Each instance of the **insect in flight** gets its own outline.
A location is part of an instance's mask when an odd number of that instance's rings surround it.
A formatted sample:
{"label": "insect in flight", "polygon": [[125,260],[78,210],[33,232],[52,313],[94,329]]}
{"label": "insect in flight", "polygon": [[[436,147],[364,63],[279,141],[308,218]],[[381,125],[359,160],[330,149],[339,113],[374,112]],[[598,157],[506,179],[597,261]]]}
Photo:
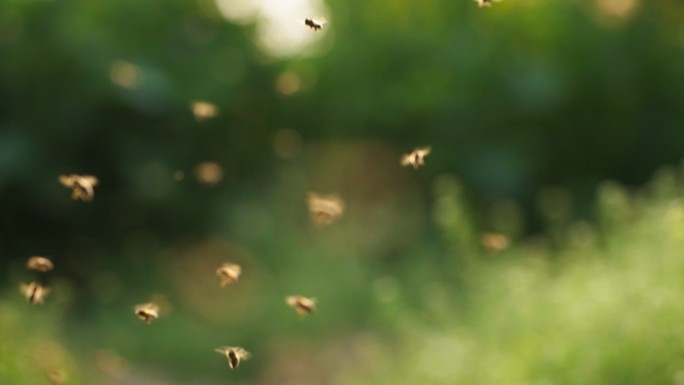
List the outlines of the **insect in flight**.
{"label": "insect in flight", "polygon": [[475,0],[478,4],[479,7],[491,7],[492,3],[496,1],[497,2],[502,0]]}
{"label": "insect in flight", "polygon": [[219,267],[216,271],[217,276],[219,276],[221,280],[220,285],[221,287],[225,287],[229,284],[236,282],[241,274],[241,267],[236,264],[225,263]]}
{"label": "insect in flight", "polygon": [[307,201],[311,218],[316,225],[329,225],[340,219],[344,212],[344,203],[340,197],[334,194],[326,196],[319,195],[310,191]]}
{"label": "insect in flight", "polygon": [[157,304],[149,302],[151,303],[140,304],[134,307],[134,311],[136,316],[141,320],[149,324],[154,320],[159,319],[159,307]]}
{"label": "insect in flight", "polygon": [[35,282],[32,282],[28,284],[21,284],[20,289],[25,296],[28,302],[32,304],[42,304],[45,296],[49,295],[50,289],[43,286]]}
{"label": "insect in flight", "polygon": [[309,298],[299,295],[294,295],[286,297],[285,301],[290,307],[294,308],[300,317],[304,317],[313,313],[316,309],[316,298]]}
{"label": "insect in flight", "polygon": [[44,257],[38,256],[34,256],[29,258],[26,265],[28,269],[37,271],[42,272],[46,272],[51,271],[54,267],[52,261]]}
{"label": "insect in flight", "polygon": [[306,18],[305,20],[304,18],[304,24],[312,29],[312,30],[317,31],[321,30],[324,25],[328,22],[324,20],[315,20],[310,18]]}
{"label": "insect in flight", "polygon": [[69,175],[61,175],[59,178],[59,182],[64,186],[72,189],[72,200],[80,200],[86,202],[90,202],[94,197],[94,186],[98,185],[98,180],[95,176],[89,175],[82,175],[73,174]]}
{"label": "insect in flight", "polygon": [[240,347],[221,347],[214,350],[220,354],[225,355],[228,360],[229,365],[232,370],[238,367],[241,361],[247,360],[251,357],[251,353]]}
{"label": "insect in flight", "polygon": [[428,147],[417,148],[410,153],[402,155],[400,162],[402,166],[411,166],[415,169],[417,169],[425,164],[424,158],[431,153],[431,147],[427,146]]}

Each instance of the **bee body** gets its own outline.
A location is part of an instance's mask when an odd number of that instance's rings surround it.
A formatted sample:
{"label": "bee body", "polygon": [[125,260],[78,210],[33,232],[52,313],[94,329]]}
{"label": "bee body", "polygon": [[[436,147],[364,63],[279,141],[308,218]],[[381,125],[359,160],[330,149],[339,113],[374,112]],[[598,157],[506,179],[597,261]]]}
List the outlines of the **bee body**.
{"label": "bee body", "polygon": [[222,347],[214,349],[216,352],[226,356],[230,368],[233,369],[237,368],[240,364],[241,360],[247,360],[251,357],[251,353],[240,347]]}
{"label": "bee body", "polygon": [[27,268],[31,270],[42,272],[46,272],[50,271],[54,268],[54,264],[48,259],[44,257],[38,256],[34,256],[29,258],[27,262]]}
{"label": "bee body", "polygon": [[72,200],[80,200],[86,202],[92,201],[94,197],[94,187],[98,184],[98,180],[95,176],[89,175],[82,175],[73,174],[69,175],[63,175],[59,177],[59,182],[64,186],[72,189]]}
{"label": "bee body", "polygon": [[309,298],[299,295],[294,295],[286,297],[285,301],[290,307],[294,308],[300,317],[304,317],[309,315],[316,311],[316,300],[313,298]]}
{"label": "bee body", "polygon": [[313,19],[308,18],[304,20],[305,25],[311,28],[312,30],[317,31],[321,30],[325,22],[318,22],[313,20]]}
{"label": "bee body", "polygon": [[225,287],[229,284],[236,282],[241,274],[241,266],[235,264],[225,263],[219,267],[216,271],[217,276],[219,276],[221,280],[220,285],[221,287]]}
{"label": "bee body", "polygon": [[32,282],[28,284],[21,284],[20,289],[25,296],[28,302],[32,304],[42,304],[45,296],[50,293],[50,289],[46,288],[35,282]]}
{"label": "bee body", "polygon": [[478,4],[479,7],[491,7],[494,1],[501,1],[499,0],[475,0]]}
{"label": "bee body", "polygon": [[431,147],[427,147],[417,148],[410,153],[402,155],[400,162],[402,166],[411,166],[415,169],[417,169],[425,164],[424,158],[431,153]]}
{"label": "bee body", "polygon": [[152,303],[147,303],[145,304],[141,304],[134,307],[135,314],[140,320],[144,321],[149,324],[154,320],[159,319],[159,305]]}
{"label": "bee body", "polygon": [[341,218],[344,212],[344,203],[340,197],[336,195],[322,196],[312,192],[310,192],[308,196],[308,206],[311,218],[316,225],[323,226],[331,224]]}

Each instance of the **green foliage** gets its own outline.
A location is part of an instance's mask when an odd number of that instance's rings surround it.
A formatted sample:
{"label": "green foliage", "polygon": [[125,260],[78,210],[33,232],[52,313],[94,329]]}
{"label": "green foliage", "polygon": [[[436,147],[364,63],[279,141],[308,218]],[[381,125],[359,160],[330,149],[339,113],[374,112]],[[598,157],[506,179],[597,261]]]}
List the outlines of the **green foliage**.
{"label": "green foliage", "polygon": [[[481,384],[626,384],[671,384],[681,382],[684,362],[684,334],[680,326],[684,320],[681,304],[684,293],[681,277],[684,273],[684,192],[681,174],[665,168],[656,177],[645,194],[631,193],[613,182],[604,184],[599,193],[598,210],[602,213],[599,227],[575,223],[568,223],[562,231],[563,241],[556,250],[536,241],[525,241],[496,256],[480,255],[468,271],[464,299],[455,301],[442,293],[451,285],[447,280],[435,284],[442,290],[424,292],[422,311],[410,315],[401,328],[402,349],[387,349],[373,357],[368,366],[376,369],[373,376],[353,376],[339,384],[449,384],[458,383]],[[446,236],[461,240],[461,235],[446,227]],[[452,208],[452,213],[440,214],[457,216],[460,209]]]}

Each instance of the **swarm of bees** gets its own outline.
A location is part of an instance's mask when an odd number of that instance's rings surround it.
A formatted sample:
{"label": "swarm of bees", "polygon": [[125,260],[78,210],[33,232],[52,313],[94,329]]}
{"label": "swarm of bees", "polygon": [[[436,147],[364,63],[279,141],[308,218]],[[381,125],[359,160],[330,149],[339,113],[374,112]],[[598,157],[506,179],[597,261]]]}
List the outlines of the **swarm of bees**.
{"label": "swarm of bees", "polygon": [[241,268],[238,264],[225,263],[219,267],[216,271],[217,276],[221,278],[220,285],[222,288],[227,286],[229,284],[233,283],[237,281],[241,273]]}
{"label": "swarm of bees", "polygon": [[135,314],[140,320],[144,321],[148,324],[155,320],[159,318],[159,312],[160,308],[156,303],[148,302],[150,303],[140,304],[134,307]]}
{"label": "swarm of bees", "polygon": [[340,197],[336,195],[323,196],[312,192],[309,192],[307,201],[311,218],[314,224],[321,226],[330,225],[342,217],[345,208],[344,203]]}
{"label": "swarm of bees", "polygon": [[[339,196],[334,194],[325,196],[310,192],[307,198],[307,203],[310,216],[314,224],[321,226],[331,225],[343,216],[345,209],[345,204]],[[59,176],[58,181],[66,187],[72,189],[72,199],[90,203],[94,198],[94,187],[98,185],[98,178],[91,175],[70,174]],[[299,295],[285,296],[285,303],[296,311],[299,316],[303,318],[313,314],[316,310],[317,302],[315,298],[310,298]],[[238,281],[242,273],[242,266],[231,263],[224,263],[216,269],[216,275],[220,278],[219,286],[223,288]],[[239,367],[241,361],[248,360],[252,355],[242,347],[234,346],[215,348],[216,352],[226,357],[230,368],[235,369]],[[34,281],[27,284],[21,284],[21,291],[30,304],[42,304],[46,296],[50,293],[50,289]],[[431,146],[415,148],[411,153],[401,155],[400,164],[405,167],[410,166],[416,170],[425,165],[425,157],[431,153]],[[137,305],[133,308],[135,316],[149,325],[160,317],[160,306],[154,301]],[[214,117],[219,109],[212,103],[201,101],[195,101],[190,105],[194,115],[199,121]],[[491,233],[485,233],[482,238],[482,245],[490,251],[500,251],[508,247],[509,241],[504,235]],[[55,269],[52,260],[39,256],[29,258],[26,265],[28,269],[44,273]],[[320,31],[326,22],[307,18],[303,23],[314,31]],[[490,7],[495,0],[475,0],[480,7]],[[183,180],[183,173],[178,171],[175,175],[176,180]]]}
{"label": "swarm of bees", "polygon": [[226,356],[229,365],[232,370],[238,367],[241,361],[247,360],[251,357],[251,353],[250,353],[241,347],[222,347],[214,349],[216,352]]}
{"label": "swarm of bees", "polygon": [[63,175],[59,177],[59,182],[64,186],[72,189],[72,200],[80,200],[84,202],[89,202],[93,200],[94,196],[94,188],[98,183],[98,179],[91,175],[82,175],[73,174],[69,175]]}
{"label": "swarm of bees", "polygon": [[297,312],[300,317],[304,317],[309,315],[313,313],[316,309],[316,299],[312,298],[308,298],[300,295],[295,295],[291,296],[287,296],[284,301]]}
{"label": "swarm of bees", "polygon": [[417,169],[425,164],[424,158],[431,153],[431,147],[427,147],[417,148],[410,153],[402,155],[400,162],[402,166],[406,167],[407,166],[411,166],[415,169]]}

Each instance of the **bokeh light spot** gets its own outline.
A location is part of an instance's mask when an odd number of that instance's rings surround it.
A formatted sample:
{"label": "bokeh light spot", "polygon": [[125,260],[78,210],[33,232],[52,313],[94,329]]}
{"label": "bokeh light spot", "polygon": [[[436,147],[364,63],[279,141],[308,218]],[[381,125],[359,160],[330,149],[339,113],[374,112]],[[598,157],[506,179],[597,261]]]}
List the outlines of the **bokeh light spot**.
{"label": "bokeh light spot", "polygon": [[221,166],[214,162],[204,162],[197,165],[196,170],[196,174],[197,180],[201,183],[208,185],[215,185],[219,183],[223,178],[223,171]]}
{"label": "bokeh light spot", "polygon": [[132,89],[138,88],[142,80],[140,68],[134,64],[130,62],[122,60],[117,60],[110,67],[109,75],[111,82],[123,88]]}

